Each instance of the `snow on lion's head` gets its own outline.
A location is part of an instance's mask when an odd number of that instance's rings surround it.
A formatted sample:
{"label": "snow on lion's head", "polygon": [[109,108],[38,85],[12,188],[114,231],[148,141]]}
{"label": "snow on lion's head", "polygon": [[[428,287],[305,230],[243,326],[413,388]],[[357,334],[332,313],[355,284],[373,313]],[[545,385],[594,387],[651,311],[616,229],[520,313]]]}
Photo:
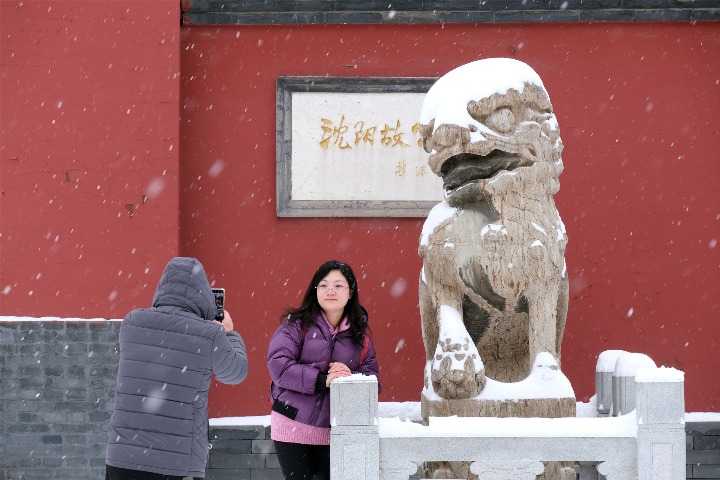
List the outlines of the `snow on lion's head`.
{"label": "snow on lion's head", "polygon": [[428,92],[423,103],[420,121],[425,150],[430,154],[428,162],[433,172],[443,178],[446,198],[451,205],[458,206],[473,202],[480,195],[494,194],[508,187],[502,175],[508,172],[546,184],[545,191],[552,196],[559,188],[558,178],[563,169],[561,154],[563,148],[558,126],[549,97],[538,74],[528,65],[520,61],[507,58],[491,58],[475,61],[452,70],[440,78]]}

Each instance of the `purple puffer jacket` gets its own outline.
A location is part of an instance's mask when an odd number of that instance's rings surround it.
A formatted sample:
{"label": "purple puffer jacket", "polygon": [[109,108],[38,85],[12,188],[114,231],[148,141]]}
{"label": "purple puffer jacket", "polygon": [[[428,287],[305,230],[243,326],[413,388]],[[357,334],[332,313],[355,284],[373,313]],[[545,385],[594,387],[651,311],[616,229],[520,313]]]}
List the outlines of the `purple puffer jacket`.
{"label": "purple puffer jacket", "polygon": [[297,409],[295,420],[309,425],[326,428],[330,427],[330,389],[316,389],[316,382],[319,374],[327,374],[330,362],[341,362],[348,366],[352,372],[376,376],[379,380],[379,370],[374,347],[371,341],[366,355],[361,365],[359,362],[363,347],[354,341],[349,330],[340,332],[333,338],[329,325],[320,315],[314,324],[303,335],[300,321],[283,322],[270,340],[267,364],[273,382],[271,386],[271,398]]}

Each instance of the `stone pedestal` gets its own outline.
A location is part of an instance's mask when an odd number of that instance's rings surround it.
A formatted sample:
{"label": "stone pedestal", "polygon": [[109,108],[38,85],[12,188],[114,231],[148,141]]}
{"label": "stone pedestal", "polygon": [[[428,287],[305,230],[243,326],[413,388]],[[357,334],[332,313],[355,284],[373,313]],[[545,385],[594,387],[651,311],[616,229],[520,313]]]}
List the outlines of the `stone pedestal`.
{"label": "stone pedestal", "polygon": [[576,413],[576,397],[556,398],[531,398],[512,400],[489,400],[478,398],[459,400],[440,399],[436,397],[429,398],[424,391],[421,397],[421,412],[425,426],[429,417],[445,417],[449,416],[468,417],[520,417],[527,418],[532,417],[551,418],[574,417]]}
{"label": "stone pedestal", "polygon": [[536,357],[530,376],[518,382],[510,383],[500,382],[487,378],[483,391],[477,396],[467,399],[451,399],[441,398],[430,388],[424,388],[421,398],[421,414],[425,423],[429,417],[444,417],[448,416],[469,417],[520,417],[524,418],[535,417],[553,418],[572,417],[576,416],[576,399],[570,382],[560,370],[554,358],[545,351]]}
{"label": "stone pedestal", "polygon": [[379,445],[377,411],[378,399],[377,379],[373,376],[355,375],[333,380],[330,390],[331,410],[331,479],[336,480],[379,480]]}
{"label": "stone pedestal", "polygon": [[686,456],[684,414],[685,410],[684,399],[684,374],[674,369],[654,368],[638,369],[635,376],[636,400],[638,464],[637,469],[637,480],[681,480],[685,478]]}
{"label": "stone pedestal", "polygon": [[[451,399],[441,398],[430,388],[424,389],[421,396],[421,413],[424,425],[429,425],[429,417],[485,417],[556,418],[576,416],[576,399],[571,384],[565,375],[561,372],[555,359],[548,352],[541,352],[536,358],[530,375],[522,381],[511,383],[500,382],[487,378],[482,392],[473,398],[465,399]],[[432,478],[449,478],[460,477],[474,480],[478,478],[468,462],[454,462],[428,462],[424,464],[425,473]],[[538,462],[540,466],[538,480],[568,480],[576,478],[571,462],[544,462],[544,466]],[[522,478],[536,478],[529,469]],[[488,473],[484,471],[481,479],[487,477]]]}
{"label": "stone pedestal", "polygon": [[596,401],[598,416],[608,416],[612,413],[613,395],[613,375],[617,358],[622,354],[627,352],[621,350],[608,350],[603,352],[598,356],[598,360],[596,366]]}
{"label": "stone pedestal", "polygon": [[636,400],[635,396],[636,392],[635,381],[636,372],[642,368],[646,368],[653,369],[657,367],[654,362],[647,354],[624,352],[617,357],[615,367],[612,378],[612,409],[611,411],[613,416],[623,415],[629,413],[636,408]]}

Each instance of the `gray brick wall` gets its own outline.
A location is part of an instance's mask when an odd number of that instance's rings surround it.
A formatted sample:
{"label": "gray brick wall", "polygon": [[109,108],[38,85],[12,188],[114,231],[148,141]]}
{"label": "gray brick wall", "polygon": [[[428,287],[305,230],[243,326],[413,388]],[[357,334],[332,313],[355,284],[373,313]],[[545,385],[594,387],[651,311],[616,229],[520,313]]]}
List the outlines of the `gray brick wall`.
{"label": "gray brick wall", "polygon": [[[0,480],[30,480],[103,478],[108,421],[112,410],[118,357],[117,345],[120,323],[116,321],[75,321],[67,320],[3,321],[0,317]],[[211,426],[212,447],[207,472],[207,480],[273,480],[282,478],[270,436],[270,427],[251,425],[247,426]],[[686,423],[687,441],[687,479],[720,479],[720,422]]]}
{"label": "gray brick wall", "polygon": [[248,425],[250,426],[212,426],[210,433],[212,447],[206,474],[206,480],[236,480],[240,479],[263,480],[279,480],[283,479],[270,435],[270,427]]}
{"label": "gray brick wall", "polygon": [[108,422],[113,403],[118,358],[117,345],[120,321],[45,321],[24,321],[0,322],[0,465],[0,478],[33,480],[101,478],[103,474]]}
{"label": "gray brick wall", "polygon": [[717,0],[474,0],[441,1],[437,0],[401,0],[397,1],[297,0],[274,1],[260,0],[182,0],[182,25],[253,25],[352,24],[485,23],[530,23],[628,21],[720,21],[720,6]]}
{"label": "gray brick wall", "polygon": [[686,425],[687,467],[686,478],[691,479],[720,479],[720,422],[688,422]]}

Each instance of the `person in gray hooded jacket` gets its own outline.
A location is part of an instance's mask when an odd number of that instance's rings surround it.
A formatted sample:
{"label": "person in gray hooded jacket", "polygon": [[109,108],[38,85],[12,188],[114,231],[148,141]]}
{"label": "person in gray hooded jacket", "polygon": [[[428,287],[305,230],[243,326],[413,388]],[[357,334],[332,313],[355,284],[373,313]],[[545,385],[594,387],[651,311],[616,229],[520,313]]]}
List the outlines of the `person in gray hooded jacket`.
{"label": "person in gray hooded jacket", "polygon": [[153,299],[152,308],[132,310],[123,320],[120,330],[120,357],[114,407],[110,423],[106,461],[106,480],[181,479],[185,477],[204,478],[209,451],[208,430],[208,392],[213,374],[222,383],[237,384],[245,379],[248,369],[245,342],[235,330],[230,316],[226,311],[222,323],[215,321],[216,307],[214,296],[202,265],[195,258],[175,257],[166,265]]}

